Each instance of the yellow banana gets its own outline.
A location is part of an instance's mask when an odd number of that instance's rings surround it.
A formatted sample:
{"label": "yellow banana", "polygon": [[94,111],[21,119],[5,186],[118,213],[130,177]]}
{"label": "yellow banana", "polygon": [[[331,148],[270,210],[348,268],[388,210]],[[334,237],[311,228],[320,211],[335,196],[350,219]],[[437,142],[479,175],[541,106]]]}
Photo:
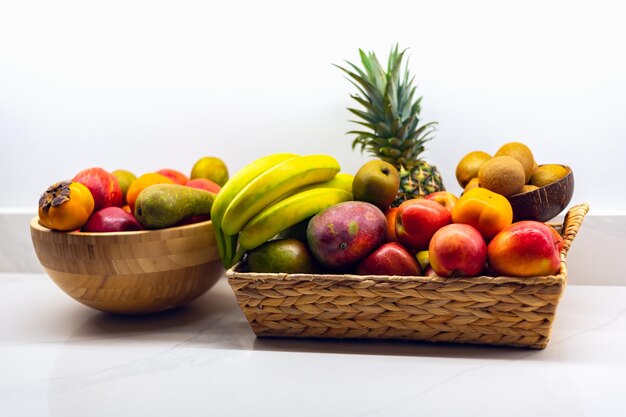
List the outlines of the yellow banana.
{"label": "yellow banana", "polygon": [[352,193],[352,186],[354,178],[354,174],[344,173],[339,172],[333,179],[326,182],[324,186],[330,188],[337,188],[345,190]]}
{"label": "yellow banana", "polygon": [[299,193],[303,191],[310,190],[316,188],[330,188],[341,189],[352,193],[352,186],[354,178],[354,175],[347,173],[338,173],[331,179],[327,181],[311,184],[301,187],[292,191],[280,198],[283,199]]}
{"label": "yellow banana", "polygon": [[211,217],[217,243],[219,254],[225,267],[229,267],[229,260],[233,255],[236,248],[236,237],[227,237],[223,234],[221,226],[224,214],[233,199],[252,181],[260,175],[278,164],[290,159],[298,156],[298,155],[287,153],[282,153],[278,154],[271,154],[258,159],[247,165],[235,174],[224,186],[217,195],[213,203],[211,213]]}
{"label": "yellow banana", "polygon": [[245,225],[239,236],[240,247],[238,257],[246,250],[254,249],[284,230],[308,218],[333,205],[346,201],[352,200],[352,192],[337,188],[313,188],[309,190],[303,191],[267,207]]}
{"label": "yellow banana", "polygon": [[224,214],[221,223],[222,230],[228,235],[234,235],[240,232],[246,224],[250,220],[278,198],[294,189],[310,184],[331,180],[340,170],[339,164],[333,157],[326,155],[308,155],[293,158],[283,162],[266,171],[248,184],[231,202]]}

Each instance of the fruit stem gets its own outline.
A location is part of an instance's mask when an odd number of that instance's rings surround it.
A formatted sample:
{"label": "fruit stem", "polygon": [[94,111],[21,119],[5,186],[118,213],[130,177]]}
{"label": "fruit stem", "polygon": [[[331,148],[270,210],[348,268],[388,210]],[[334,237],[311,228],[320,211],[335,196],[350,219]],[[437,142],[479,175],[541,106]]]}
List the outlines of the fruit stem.
{"label": "fruit stem", "polygon": [[214,232],[218,249],[218,253],[222,261],[225,257],[225,237],[222,231],[220,222],[214,220],[213,223]]}
{"label": "fruit stem", "polygon": [[243,247],[240,246],[235,254],[233,260],[232,258],[232,262],[230,262],[231,266],[239,262],[243,257],[246,251]]}

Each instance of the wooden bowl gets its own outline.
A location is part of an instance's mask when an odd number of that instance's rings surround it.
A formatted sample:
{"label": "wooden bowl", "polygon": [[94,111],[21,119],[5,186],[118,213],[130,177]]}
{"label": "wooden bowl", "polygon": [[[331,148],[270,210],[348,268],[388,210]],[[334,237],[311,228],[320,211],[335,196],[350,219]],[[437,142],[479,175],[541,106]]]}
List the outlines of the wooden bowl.
{"label": "wooden bowl", "polygon": [[574,188],[574,178],[572,169],[569,166],[561,165],[569,171],[568,174],[559,180],[533,191],[509,196],[508,199],[513,209],[513,221],[528,220],[534,220],[542,222],[546,222],[558,215],[565,209],[572,199]]}
{"label": "wooden bowl", "polygon": [[66,293],[76,300],[90,307],[110,313],[133,314],[151,313],[181,306],[199,297],[215,284],[224,271],[219,258],[211,221],[159,230],[105,233],[57,232],[40,225],[36,216],[30,223],[31,236],[37,257],[52,280]]}

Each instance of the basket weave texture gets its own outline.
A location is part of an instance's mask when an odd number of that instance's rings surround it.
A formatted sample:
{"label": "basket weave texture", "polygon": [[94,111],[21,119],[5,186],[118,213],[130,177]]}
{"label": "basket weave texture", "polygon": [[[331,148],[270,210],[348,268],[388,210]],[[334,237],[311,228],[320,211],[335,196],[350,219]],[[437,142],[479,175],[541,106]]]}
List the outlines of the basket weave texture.
{"label": "basket weave texture", "polygon": [[563,236],[565,244],[561,253],[561,267],[557,275],[527,278],[482,276],[449,278],[437,277],[418,277],[265,273],[238,272],[237,265],[229,270],[226,275],[240,306],[257,336],[334,338],[401,339],[462,343],[484,344],[534,348],[544,348],[548,343],[557,306],[566,285],[567,278],[566,255],[590,207],[585,203],[571,208],[566,214],[563,225],[557,228]]}

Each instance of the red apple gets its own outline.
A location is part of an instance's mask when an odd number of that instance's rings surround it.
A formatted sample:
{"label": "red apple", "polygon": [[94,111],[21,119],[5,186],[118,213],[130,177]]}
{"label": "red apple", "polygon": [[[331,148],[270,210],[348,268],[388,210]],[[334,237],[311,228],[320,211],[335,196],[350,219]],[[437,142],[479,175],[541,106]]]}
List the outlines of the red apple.
{"label": "red apple", "polygon": [[480,274],[485,267],[485,263],[487,256],[487,246],[482,236],[478,230],[470,225],[462,224],[451,224],[441,228],[435,233],[430,242],[429,249],[429,256],[430,264],[437,275],[445,277],[456,276],[476,276]]}
{"label": "red apple", "polygon": [[132,231],[142,230],[142,228],[134,216],[123,209],[119,207],[106,207],[92,214],[81,230],[83,232],[109,232]]}
{"label": "red apple", "polygon": [[119,207],[123,206],[123,201],[122,192],[117,179],[114,175],[103,169],[98,167],[81,170],[74,178],[73,181],[78,182],[86,186],[92,194],[94,199],[94,212],[103,208],[112,206]]}
{"label": "red apple", "polygon": [[185,185],[189,180],[189,178],[184,174],[179,171],[172,169],[162,169],[158,171],[157,172],[157,173],[169,178],[170,179],[176,184]]}
{"label": "red apple", "polygon": [[382,245],[360,262],[356,268],[356,273],[360,275],[389,275],[412,276],[417,276],[421,275],[421,268],[414,256],[404,247],[396,242],[389,242]]}
{"label": "red apple", "polygon": [[387,235],[387,242],[393,242],[397,241],[396,230],[396,215],[399,207],[393,207],[386,210],[385,215],[387,222],[387,229],[386,227]]}
{"label": "red apple", "polygon": [[425,199],[434,201],[444,206],[451,214],[455,205],[459,198],[451,192],[443,191],[438,191],[433,193],[429,194],[424,197]]}
{"label": "red apple", "polygon": [[512,224],[501,231],[493,238],[488,247],[488,257],[490,266],[497,275],[525,277],[553,275],[559,271],[561,265],[560,260],[560,249],[562,245],[562,239],[557,238],[556,233],[552,231],[550,226],[536,221],[521,221]]}
{"label": "red apple", "polygon": [[421,199],[413,199],[404,201],[399,207],[396,216],[396,235],[398,241],[410,249],[415,251],[419,251],[428,249],[430,240],[436,231],[442,227],[452,222],[450,212],[442,205],[431,200]]}
{"label": "red apple", "polygon": [[187,181],[184,185],[195,188],[202,189],[209,191],[216,194],[221,190],[220,186],[214,182],[208,179],[204,178],[198,178],[193,180]]}

